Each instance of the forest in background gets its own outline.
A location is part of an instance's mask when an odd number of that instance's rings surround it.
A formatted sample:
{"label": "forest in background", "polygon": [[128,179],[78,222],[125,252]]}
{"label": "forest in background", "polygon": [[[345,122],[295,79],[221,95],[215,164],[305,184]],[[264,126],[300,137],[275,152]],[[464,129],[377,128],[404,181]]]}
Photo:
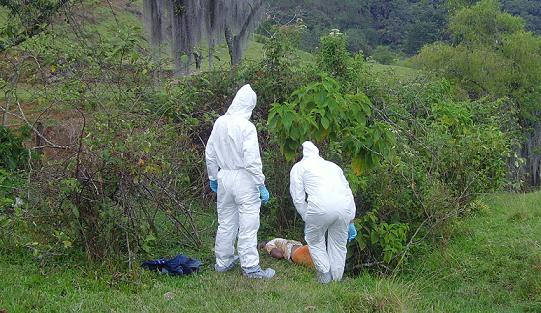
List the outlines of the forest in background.
{"label": "forest in background", "polygon": [[[370,0],[366,1],[356,0],[275,0],[268,3],[270,8],[269,13],[273,23],[286,23],[301,18],[306,25],[308,30],[302,37],[302,48],[312,52],[318,46],[320,36],[328,33],[330,29],[336,28],[348,35],[349,41],[348,49],[353,52],[362,51],[367,55],[374,55],[383,60],[387,56],[386,62],[392,62],[394,58],[416,54],[424,45],[437,41],[447,41],[451,38],[447,28],[449,15],[462,6],[474,4],[478,0]],[[525,20],[527,29],[537,34],[541,34],[541,6],[537,0],[501,0],[502,9]],[[389,58],[388,54],[395,55]]]}

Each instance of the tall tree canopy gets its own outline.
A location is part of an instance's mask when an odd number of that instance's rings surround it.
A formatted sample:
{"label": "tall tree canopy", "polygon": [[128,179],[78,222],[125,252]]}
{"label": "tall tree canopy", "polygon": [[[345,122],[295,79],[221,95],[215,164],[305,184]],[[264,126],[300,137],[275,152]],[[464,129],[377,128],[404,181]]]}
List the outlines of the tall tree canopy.
{"label": "tall tree canopy", "polygon": [[209,53],[209,64],[212,64],[214,46],[218,43],[226,41],[230,50],[232,64],[237,64],[241,60],[244,48],[251,32],[257,27],[263,12],[262,0],[144,0],[146,26],[150,34],[152,44],[158,45],[168,41],[171,45],[172,53],[178,72],[188,74],[194,55],[194,48],[201,45],[205,40]]}

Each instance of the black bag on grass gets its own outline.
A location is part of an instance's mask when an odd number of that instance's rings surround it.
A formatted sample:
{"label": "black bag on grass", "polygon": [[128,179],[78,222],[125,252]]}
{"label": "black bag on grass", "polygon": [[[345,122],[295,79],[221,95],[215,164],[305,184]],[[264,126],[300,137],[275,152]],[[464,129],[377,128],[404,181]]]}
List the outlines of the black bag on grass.
{"label": "black bag on grass", "polygon": [[202,265],[201,261],[179,254],[177,256],[171,259],[162,259],[147,261],[143,262],[141,266],[145,269],[153,271],[157,271],[161,273],[166,273],[170,275],[188,275],[199,270]]}

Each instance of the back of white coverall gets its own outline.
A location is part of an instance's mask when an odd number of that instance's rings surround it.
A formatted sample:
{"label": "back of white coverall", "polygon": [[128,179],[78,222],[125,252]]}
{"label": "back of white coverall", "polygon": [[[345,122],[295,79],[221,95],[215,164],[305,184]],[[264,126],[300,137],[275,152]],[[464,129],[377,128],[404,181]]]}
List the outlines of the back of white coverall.
{"label": "back of white coverall", "polygon": [[263,175],[257,135],[255,126],[249,121],[257,100],[256,94],[249,85],[245,85],[238,92],[226,114],[220,117],[216,121],[206,146],[205,156],[209,179],[218,181],[217,201],[218,227],[215,244],[216,265],[221,268],[225,268],[231,265],[234,260],[234,245],[238,233],[238,241],[237,245],[241,266],[246,271],[259,266],[259,255],[257,249],[257,232],[260,224],[259,217],[261,202],[258,187],[264,184],[265,176]]}
{"label": "back of white coverall", "polygon": [[[305,222],[305,239],[309,247],[316,269],[321,273],[331,273],[333,280],[341,280],[344,270],[347,250],[348,226],[355,216],[356,209],[353,196],[348,182],[339,166],[320,157],[318,148],[310,142],[304,142],[303,147],[303,159],[292,167],[290,175],[290,191],[295,207]],[[328,238],[326,243],[325,236],[328,231]]]}

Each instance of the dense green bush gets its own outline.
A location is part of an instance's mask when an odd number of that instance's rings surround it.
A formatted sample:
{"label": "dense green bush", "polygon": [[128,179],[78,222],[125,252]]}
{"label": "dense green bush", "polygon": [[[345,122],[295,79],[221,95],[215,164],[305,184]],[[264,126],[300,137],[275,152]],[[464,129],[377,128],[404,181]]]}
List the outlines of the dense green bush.
{"label": "dense green bush", "polygon": [[[500,189],[507,183],[507,160],[514,142],[514,134],[506,132],[506,125],[513,125],[515,111],[508,111],[506,102],[485,99],[474,102],[455,100],[450,82],[420,75],[417,79],[396,82],[383,76],[393,74],[372,72],[345,51],[345,38],[338,32],[322,38],[322,48],[318,61],[320,68],[337,79],[325,77],[293,92],[288,101],[273,106],[268,119],[269,127],[286,160],[292,160],[299,156],[298,149],[303,140],[312,140],[320,144],[323,155],[339,164],[345,169],[358,201],[358,226],[366,232],[356,240],[352,248],[356,252],[350,258],[351,268],[358,268],[365,264],[388,268],[402,261],[407,243],[419,235],[442,228],[455,217],[467,213],[478,194]],[[327,57],[325,51],[335,51]],[[358,152],[363,158],[355,158]],[[273,169],[273,164],[265,163]]]}
{"label": "dense green bush", "polygon": [[[386,223],[405,223],[409,226],[408,241],[414,240],[413,235],[425,237],[430,232],[439,232],[455,218],[464,215],[472,209],[472,203],[479,194],[501,189],[507,182],[507,162],[512,148],[516,143],[515,134],[503,130],[514,121],[515,112],[508,109],[507,102],[485,99],[473,102],[453,100],[452,86],[449,82],[419,75],[414,79],[404,82],[395,83],[389,80],[373,79],[367,87],[367,94],[372,100],[377,116],[390,124],[397,140],[393,148],[393,155],[363,178],[365,182],[358,194],[361,212],[376,211],[379,219]],[[378,255],[371,251],[367,251],[362,260],[372,265],[383,258],[369,259]],[[401,252],[392,256],[391,264],[402,260]]]}
{"label": "dense green bush", "polygon": [[356,219],[356,224],[359,234],[352,243],[349,244],[350,251],[347,261],[349,271],[358,272],[366,266],[380,266],[384,268],[401,254],[405,248],[409,226],[407,223],[388,223],[380,220],[376,211],[371,211]]}
{"label": "dense green bush", "polygon": [[23,128],[18,131],[14,131],[6,127],[0,126],[0,216],[8,209],[12,209],[16,202],[16,197],[19,191],[23,189],[25,183],[21,176],[23,170],[27,169],[30,164],[33,154],[25,147],[23,143],[29,136],[29,132],[27,128]]}
{"label": "dense green bush", "polygon": [[[74,34],[69,33],[64,37],[46,32],[22,45],[23,52],[34,59],[34,68],[22,63],[20,69],[35,71],[25,83],[32,84],[31,94],[37,105],[49,106],[41,118],[46,120],[46,113],[53,105],[60,117],[73,125],[66,126],[52,125],[73,135],[65,146],[52,148],[46,143],[46,157],[41,164],[30,169],[25,175],[29,181],[21,193],[22,205],[2,216],[4,229],[0,236],[14,248],[26,247],[43,260],[71,255],[84,255],[91,260],[127,258],[130,265],[137,254],[149,254],[180,244],[190,247],[199,247],[201,243],[194,216],[202,212],[194,210],[207,195],[200,183],[205,176],[200,155],[198,134],[191,131],[200,125],[206,115],[186,102],[184,109],[173,112],[168,120],[164,106],[171,108],[178,105],[177,92],[173,87],[155,88],[152,72],[157,70],[149,52],[144,50],[143,37],[138,29],[120,27],[112,37],[101,37],[99,33],[88,33],[81,43],[73,38]],[[156,245],[157,238],[166,238],[160,247]],[[1,159],[11,157],[2,150]],[[2,77],[11,77],[12,73],[2,72]],[[207,99],[213,97],[207,93],[202,96]],[[88,29],[77,30],[85,34]],[[14,60],[7,59],[1,61],[7,63]],[[217,88],[217,80],[211,83]]]}
{"label": "dense green bush", "polygon": [[369,169],[380,162],[382,158],[389,154],[393,139],[392,133],[388,132],[388,126],[383,123],[374,122],[370,120],[372,114],[370,100],[362,93],[342,95],[338,82],[331,78],[323,77],[322,81],[310,84],[292,93],[292,101],[274,105],[270,112],[268,120],[270,131],[274,133],[282,151],[287,160],[294,160],[298,155],[299,148],[304,141],[311,140],[316,143],[323,144],[322,148],[326,147],[325,143],[341,147],[341,154],[344,159],[350,158],[352,167],[357,174]]}
{"label": "dense green bush", "polygon": [[13,131],[9,128],[0,126],[0,246],[0,250],[13,246],[13,242],[12,238],[17,236],[11,232],[15,222],[13,218],[14,215],[20,215],[23,195],[19,194],[25,190],[27,181],[24,174],[24,170],[28,168],[30,164],[32,155],[29,150],[22,144],[29,135],[28,129],[24,128],[17,132]]}
{"label": "dense green bush", "polygon": [[451,18],[449,30],[453,40],[451,44],[440,42],[424,47],[414,61],[421,68],[432,71],[454,82],[456,87],[461,90],[465,99],[477,100],[486,97],[493,99],[506,99],[518,114],[519,119],[512,129],[522,129],[522,147],[516,146],[514,154],[525,159],[524,165],[519,167],[511,166],[510,171],[513,176],[523,180],[525,187],[536,187],[541,185],[541,152],[536,148],[541,140],[541,128],[539,102],[541,95],[541,37],[526,31],[523,20],[501,10],[499,2],[492,0],[483,0],[473,6],[460,9]]}
{"label": "dense green bush", "polygon": [[29,137],[29,132],[27,128],[20,129],[18,133],[13,131],[6,127],[0,125],[0,168],[4,168],[5,170],[14,171],[25,168],[28,164],[30,151],[23,146],[23,141]]}

